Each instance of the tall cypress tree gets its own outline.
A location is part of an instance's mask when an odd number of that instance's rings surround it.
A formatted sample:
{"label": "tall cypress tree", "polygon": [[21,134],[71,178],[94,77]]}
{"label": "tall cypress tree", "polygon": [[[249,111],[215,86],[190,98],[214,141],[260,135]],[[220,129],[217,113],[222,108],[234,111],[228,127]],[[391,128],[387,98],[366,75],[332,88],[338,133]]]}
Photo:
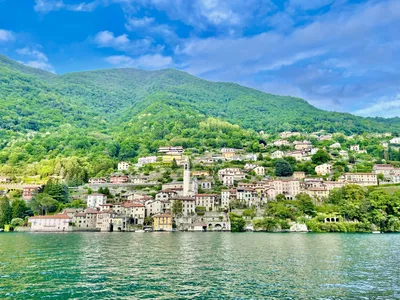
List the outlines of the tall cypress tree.
{"label": "tall cypress tree", "polygon": [[0,198],[0,228],[3,228],[5,224],[9,224],[11,222],[12,218],[12,208],[11,208],[9,199],[6,197],[2,197],[4,198]]}

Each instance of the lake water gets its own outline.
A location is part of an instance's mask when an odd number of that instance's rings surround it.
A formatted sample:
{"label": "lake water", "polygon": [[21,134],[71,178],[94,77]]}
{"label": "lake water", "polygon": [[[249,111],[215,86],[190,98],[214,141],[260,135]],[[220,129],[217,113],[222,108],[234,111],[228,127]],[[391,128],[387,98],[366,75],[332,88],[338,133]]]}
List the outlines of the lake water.
{"label": "lake water", "polygon": [[262,233],[60,233],[0,233],[0,299],[234,299],[400,299],[400,235],[390,234],[284,234]]}

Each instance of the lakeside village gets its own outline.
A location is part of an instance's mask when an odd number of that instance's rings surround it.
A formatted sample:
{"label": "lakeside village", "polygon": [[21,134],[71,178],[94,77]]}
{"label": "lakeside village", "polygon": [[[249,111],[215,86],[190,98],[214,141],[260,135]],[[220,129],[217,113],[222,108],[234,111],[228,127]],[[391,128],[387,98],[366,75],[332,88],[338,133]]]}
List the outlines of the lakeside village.
{"label": "lakeside village", "polygon": [[[376,134],[372,137],[335,135],[320,132],[307,135],[297,132],[283,132],[278,139],[268,143],[263,142],[263,153],[253,153],[240,149],[226,148],[200,153],[194,149],[185,149],[181,146],[160,147],[156,155],[137,158],[137,162],[119,162],[116,172],[107,177],[91,178],[86,185],[62,189],[62,177],[51,178],[46,184],[26,185],[6,176],[0,177],[1,193],[10,200],[10,213],[14,219],[2,216],[5,230],[45,232],[93,231],[112,232],[149,231],[290,231],[295,232],[318,231],[371,232],[400,230],[399,214],[400,200],[396,185],[400,183],[400,169],[395,165],[397,159],[390,159],[390,152],[398,150],[400,139],[389,134]],[[371,137],[379,141],[385,159],[372,158],[368,148]],[[68,202],[57,206],[58,196],[53,193],[57,189],[68,196]],[[375,207],[374,197],[387,201],[380,207]],[[27,205],[17,204],[19,195]],[[397,211],[383,211],[397,205]]]}

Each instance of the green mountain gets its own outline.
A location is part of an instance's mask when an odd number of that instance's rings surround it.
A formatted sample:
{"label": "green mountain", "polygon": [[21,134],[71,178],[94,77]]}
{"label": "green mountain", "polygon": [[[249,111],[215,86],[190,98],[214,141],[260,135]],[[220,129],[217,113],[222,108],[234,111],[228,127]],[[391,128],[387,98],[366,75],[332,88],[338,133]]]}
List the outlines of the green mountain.
{"label": "green mountain", "polygon": [[153,153],[160,145],[177,144],[187,147],[220,147],[225,146],[238,147],[247,146],[250,150],[257,151],[259,136],[255,133],[261,130],[271,133],[287,130],[295,130],[309,132],[324,129],[330,132],[358,133],[369,132],[400,132],[399,118],[390,119],[357,117],[350,114],[324,111],[313,107],[304,100],[292,97],[272,95],[231,83],[210,82],[177,70],[146,71],[134,69],[113,69],[57,75],[25,66],[0,55],[0,163],[4,164],[0,169],[0,173],[48,176],[53,172],[61,173],[75,167],[86,166],[76,180],[89,176],[99,175],[103,170],[112,169],[118,159],[133,159],[139,155]]}

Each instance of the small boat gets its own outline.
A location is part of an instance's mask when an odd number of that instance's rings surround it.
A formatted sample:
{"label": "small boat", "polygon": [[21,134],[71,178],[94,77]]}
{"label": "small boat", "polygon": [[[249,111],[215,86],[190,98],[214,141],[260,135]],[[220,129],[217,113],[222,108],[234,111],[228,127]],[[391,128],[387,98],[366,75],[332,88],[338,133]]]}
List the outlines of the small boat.
{"label": "small boat", "polygon": [[373,234],[380,234],[382,232],[378,231],[372,231]]}
{"label": "small boat", "polygon": [[144,230],[137,230],[134,232],[139,233],[144,233],[146,231]]}

